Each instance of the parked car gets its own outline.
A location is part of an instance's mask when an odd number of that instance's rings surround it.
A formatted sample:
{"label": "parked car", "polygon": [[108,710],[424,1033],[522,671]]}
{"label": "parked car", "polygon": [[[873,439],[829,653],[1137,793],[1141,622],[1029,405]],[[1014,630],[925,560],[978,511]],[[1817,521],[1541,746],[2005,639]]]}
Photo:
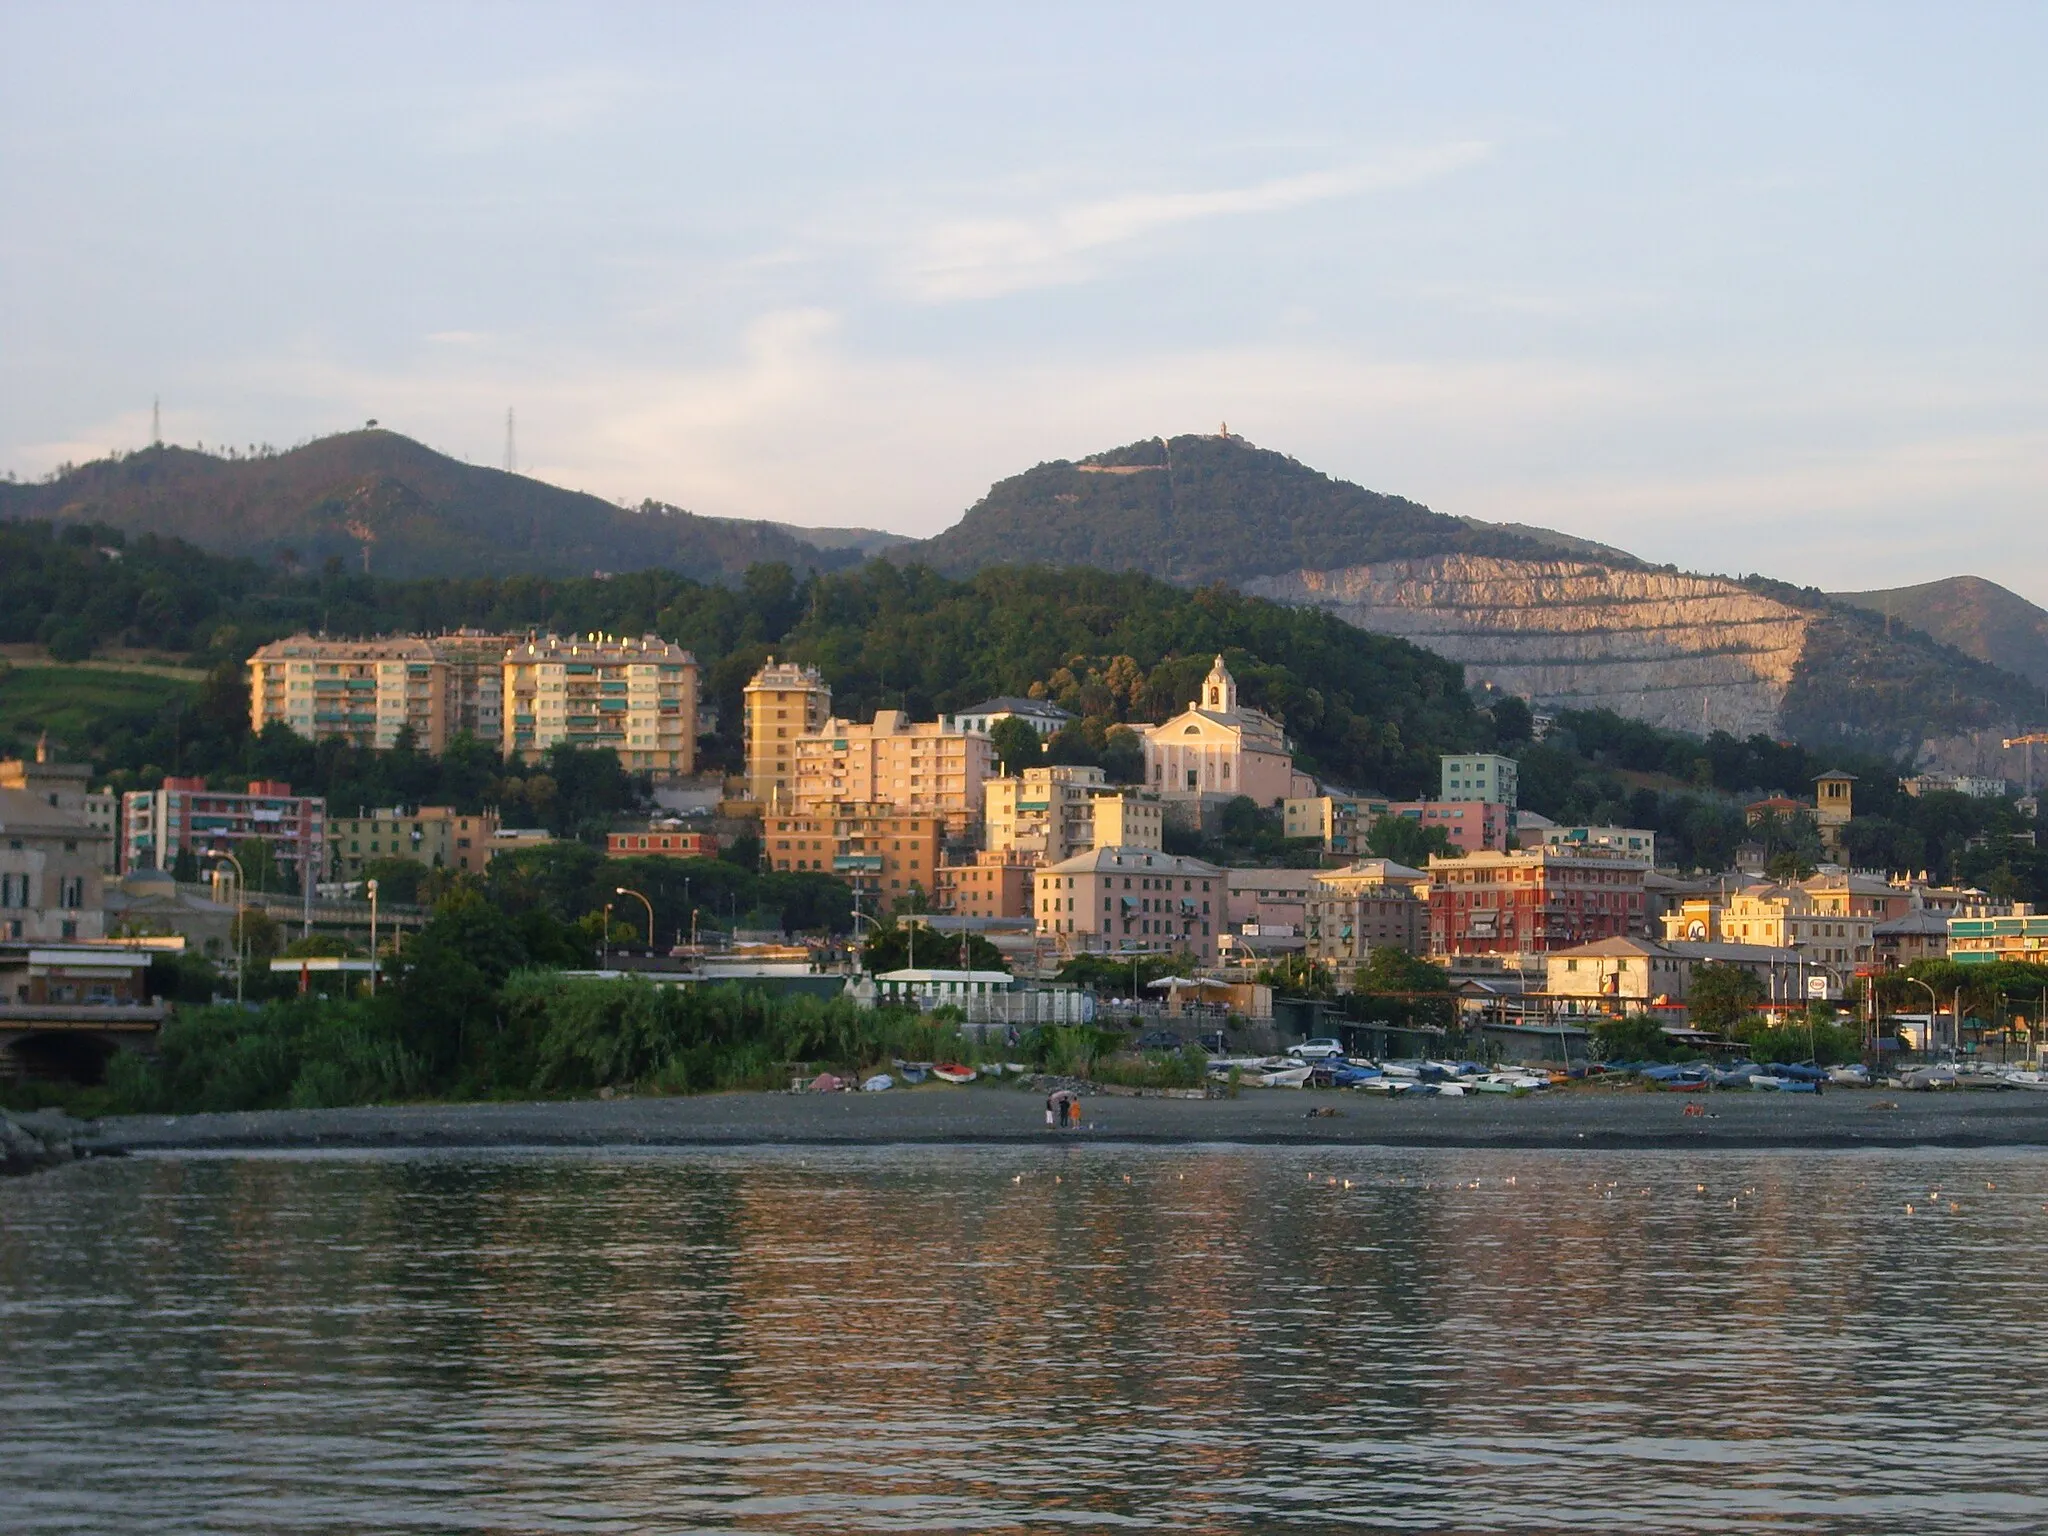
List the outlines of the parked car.
{"label": "parked car", "polygon": [[1153,1051],[1176,1052],[1183,1048],[1184,1042],[1180,1034],[1170,1030],[1155,1030],[1140,1037],[1136,1043],[1139,1051]]}
{"label": "parked car", "polygon": [[1345,1052],[1341,1042],[1335,1038],[1322,1037],[1309,1040],[1288,1048],[1286,1055],[1302,1061],[1318,1061],[1344,1057]]}
{"label": "parked car", "polygon": [[1223,1055],[1228,1053],[1228,1038],[1225,1032],[1221,1030],[1198,1037],[1197,1043],[1213,1055]]}

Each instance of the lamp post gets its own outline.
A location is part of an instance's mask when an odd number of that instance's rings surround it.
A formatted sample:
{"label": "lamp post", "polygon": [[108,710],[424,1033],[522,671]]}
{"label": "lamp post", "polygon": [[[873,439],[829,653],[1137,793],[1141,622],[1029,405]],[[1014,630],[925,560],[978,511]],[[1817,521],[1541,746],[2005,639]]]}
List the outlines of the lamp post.
{"label": "lamp post", "polygon": [[377,939],[379,882],[374,877],[366,881],[366,891],[370,904],[370,957],[372,965],[370,976],[370,990],[373,997],[377,994],[378,970]]}
{"label": "lamp post", "polygon": [[244,1001],[244,974],[246,967],[246,922],[245,877],[237,856],[227,852],[216,852],[215,857],[232,865],[236,875],[236,916],[235,921],[237,966],[236,975],[237,988],[236,997],[238,1008]]}
{"label": "lamp post", "polygon": [[609,932],[613,903],[606,903],[603,908],[602,923],[600,971],[609,970]]}
{"label": "lamp post", "polygon": [[1912,984],[1919,986],[1928,993],[1930,1000],[1930,1011],[1928,1024],[1927,1037],[1922,1047],[1931,1047],[1936,1015],[1939,1009],[1939,999],[1931,985],[1920,979],[1907,975],[1902,978]]}
{"label": "lamp post", "polygon": [[648,920],[647,924],[648,946],[651,954],[655,946],[654,931],[654,914],[651,902],[642,892],[628,888],[620,887],[615,889],[615,895],[630,895],[641,901],[646,908]]}

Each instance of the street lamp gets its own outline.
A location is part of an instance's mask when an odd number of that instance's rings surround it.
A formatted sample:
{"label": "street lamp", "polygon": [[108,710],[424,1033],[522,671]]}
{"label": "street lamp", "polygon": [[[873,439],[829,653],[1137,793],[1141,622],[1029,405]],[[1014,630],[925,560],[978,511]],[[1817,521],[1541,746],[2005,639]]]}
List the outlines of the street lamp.
{"label": "street lamp", "polygon": [[600,971],[609,970],[609,932],[613,903],[605,903],[603,909],[602,919],[603,929],[601,937],[601,948]]}
{"label": "street lamp", "polygon": [[648,920],[647,925],[648,947],[651,954],[655,946],[654,927],[654,912],[650,900],[642,893],[629,888],[620,887],[615,889],[615,895],[630,895],[641,901],[646,908]]}
{"label": "street lamp", "polygon": [[236,997],[238,1007],[242,1004],[244,996],[244,974],[246,966],[246,922],[245,877],[238,859],[231,853],[216,850],[215,857],[232,865],[236,874],[236,917],[235,921],[237,966],[236,973],[237,990]]}
{"label": "street lamp", "polygon": [[1927,1038],[1922,1044],[1926,1047],[1931,1047],[1935,1024],[1935,1019],[1939,1009],[1939,999],[1931,985],[1918,978],[1907,975],[1901,978],[1912,984],[1919,986],[1928,993],[1930,1000],[1930,1010],[1927,1034]]}
{"label": "street lamp", "polygon": [[370,975],[370,988],[372,997],[376,996],[378,979],[377,940],[379,881],[372,877],[365,883],[371,909],[369,945],[372,968]]}

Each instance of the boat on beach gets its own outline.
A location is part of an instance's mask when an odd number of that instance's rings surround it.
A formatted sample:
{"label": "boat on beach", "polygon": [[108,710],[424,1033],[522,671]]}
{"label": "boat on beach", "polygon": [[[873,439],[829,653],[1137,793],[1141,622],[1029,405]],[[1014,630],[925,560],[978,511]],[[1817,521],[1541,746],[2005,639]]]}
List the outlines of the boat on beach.
{"label": "boat on beach", "polygon": [[952,1084],[961,1085],[975,1081],[980,1074],[972,1067],[956,1063],[938,1063],[931,1067],[931,1075],[940,1080]]}

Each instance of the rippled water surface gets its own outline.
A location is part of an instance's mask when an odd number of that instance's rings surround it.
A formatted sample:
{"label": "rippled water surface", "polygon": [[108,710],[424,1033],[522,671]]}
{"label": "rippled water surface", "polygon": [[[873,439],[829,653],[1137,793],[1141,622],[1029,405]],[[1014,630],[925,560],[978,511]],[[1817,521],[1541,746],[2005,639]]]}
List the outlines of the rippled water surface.
{"label": "rippled water surface", "polygon": [[10,1531],[1242,1530],[2015,1532],[2048,1530],[2048,1161],[2037,1154],[1488,1154],[1094,1147],[703,1155],[284,1156],[99,1162],[0,1186],[0,1523]]}

